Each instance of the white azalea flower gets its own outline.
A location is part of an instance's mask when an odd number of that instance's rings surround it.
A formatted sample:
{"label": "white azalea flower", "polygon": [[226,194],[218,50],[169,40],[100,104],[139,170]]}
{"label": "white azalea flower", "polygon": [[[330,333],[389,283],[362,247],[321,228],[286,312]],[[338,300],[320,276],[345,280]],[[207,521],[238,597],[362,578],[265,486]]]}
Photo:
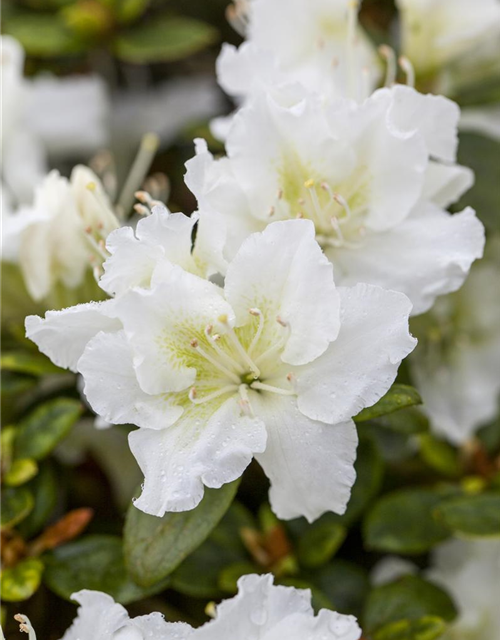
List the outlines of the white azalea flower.
{"label": "white azalea flower", "polygon": [[36,190],[33,207],[23,207],[5,220],[5,243],[18,247],[18,259],[28,291],[36,301],[47,296],[58,282],[69,288],[80,286],[90,266],[90,257],[94,255],[95,261],[102,262],[103,250],[99,243],[118,223],[103,188],[94,173],[84,166],[76,166],[69,180],[52,170]]}
{"label": "white azalea flower", "polygon": [[311,521],[326,511],[344,512],[355,476],[353,467],[357,438],[352,416],[378,400],[392,384],[400,362],[416,345],[408,332],[407,321],[411,306],[406,296],[366,285],[336,290],[331,266],[314,240],[314,227],[309,220],[276,223],[246,240],[227,269],[223,289],[162,259],[153,271],[149,288],[135,287],[100,305],[84,305],[48,314],[45,320],[35,317],[27,318],[27,335],[57,364],[78,370],[85,379],[85,394],[96,412],[111,423],[133,423],[142,428],[130,434],[130,445],[146,477],[142,494],[135,506],[154,515],[194,508],[202,499],[204,486],[216,488],[239,477],[254,455],[271,480],[271,503],[278,516],[286,519],[304,515]]}
{"label": "white azalea flower", "polygon": [[446,589],[453,598],[459,611],[459,616],[442,640],[492,640],[500,637],[500,579],[500,541],[496,539],[471,541],[453,540],[445,543],[436,548],[433,553],[433,566],[428,574],[432,580]]}
{"label": "white azalea flower", "polygon": [[229,14],[238,17],[247,40],[238,50],[228,44],[224,45],[217,67],[220,84],[229,94],[241,99],[260,89],[270,89],[277,84],[298,82],[308,90],[316,91],[327,97],[347,96],[356,99],[366,97],[376,85],[379,77],[379,65],[375,51],[364,31],[357,24],[358,1],[354,0],[250,0]]}
{"label": "white azalea flower", "polygon": [[227,230],[226,254],[230,259],[248,233],[262,229],[273,220],[302,217],[312,220],[316,228],[316,238],[334,265],[336,282],[348,285],[367,282],[404,292],[413,302],[415,315],[430,308],[436,296],[458,289],[466,276],[472,262],[483,254],[484,230],[471,208],[452,216],[442,209],[456,200],[473,183],[472,171],[455,164],[459,110],[455,104],[442,97],[420,94],[407,86],[378,90],[360,106],[352,101],[336,101],[325,107],[316,98],[309,96],[290,107],[268,95],[257,97],[236,115],[226,142],[228,158],[213,160],[202,140],[197,142],[197,156],[187,163],[186,182],[195,195],[202,210],[217,212],[223,217]]}
{"label": "white azalea flower", "polygon": [[423,409],[428,415],[436,432],[457,444],[462,444],[472,437],[477,429],[496,416],[500,389],[500,301],[497,294],[500,272],[495,263],[479,262],[472,270],[464,285],[458,292],[440,299],[430,313],[415,321],[413,327],[420,341],[419,347],[410,360],[411,371],[424,401]]}
{"label": "white azalea flower", "polygon": [[152,636],[157,640],[247,640],[257,637],[262,640],[304,640],[306,636],[310,640],[358,640],[362,634],[355,618],[323,609],[315,616],[311,603],[310,591],[296,589],[292,587],[273,586],[273,575],[246,575],[238,581],[239,592],[236,596],[221,603],[216,609],[216,618],[196,629],[182,623],[168,623],[157,613],[130,619],[122,605],[115,604],[110,596],[99,592],[83,591],[71,596],[81,604],[72,627],[67,631],[62,640],[143,640]]}
{"label": "white azalea flower", "polygon": [[18,41],[10,36],[1,36],[2,53],[1,58],[3,90],[2,95],[2,115],[3,119],[2,136],[2,178],[17,203],[31,204],[34,189],[48,171],[47,155],[73,158],[92,153],[107,143],[107,117],[109,113],[109,106],[103,81],[95,76],[87,76],[58,78],[46,75],[31,79],[23,77],[24,52]]}
{"label": "white azalea flower", "polygon": [[423,0],[396,0],[401,16],[401,41],[403,53],[411,60],[417,73],[424,77],[438,74],[448,65],[471,55],[490,41],[498,40],[500,33],[500,2],[496,0]]}

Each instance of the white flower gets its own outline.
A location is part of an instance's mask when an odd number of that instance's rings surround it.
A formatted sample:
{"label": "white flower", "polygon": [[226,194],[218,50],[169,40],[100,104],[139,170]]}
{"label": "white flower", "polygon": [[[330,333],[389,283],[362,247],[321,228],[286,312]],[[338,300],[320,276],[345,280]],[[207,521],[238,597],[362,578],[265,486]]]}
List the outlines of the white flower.
{"label": "white flower", "polygon": [[229,45],[224,45],[217,66],[219,82],[229,94],[241,99],[260,89],[271,89],[278,84],[299,83],[308,90],[315,91],[327,97],[347,96],[353,98],[365,97],[375,87],[379,77],[379,65],[375,51],[364,31],[357,24],[358,2],[351,0],[252,0],[246,4],[248,10],[239,16],[244,19],[246,42],[237,50]]}
{"label": "white flower", "polygon": [[103,250],[98,244],[110,231],[119,226],[106,195],[97,177],[86,167],[78,166],[73,170],[70,181],[53,170],[36,189],[33,207],[23,207],[16,213],[9,216],[5,222],[6,241],[18,247],[18,259],[28,291],[35,301],[47,296],[58,282],[69,288],[74,288],[82,284],[86,273],[91,266],[90,257],[94,255],[95,261],[102,262]]}
{"label": "white flower", "polygon": [[401,16],[401,39],[403,52],[410,59],[418,73],[423,76],[431,76],[441,71],[449,64],[475,54],[477,49],[482,47],[489,41],[493,42],[500,37],[500,2],[495,0],[416,0],[396,0]]}
{"label": "white flower", "polygon": [[277,515],[286,519],[304,515],[311,521],[326,511],[344,512],[355,476],[353,467],[357,438],[352,416],[378,400],[392,384],[400,362],[416,345],[406,326],[411,306],[406,296],[368,285],[336,290],[331,267],[314,240],[314,227],[309,220],[276,223],[246,240],[226,270],[224,289],[162,260],[150,278],[151,288],[136,287],[99,306],[85,305],[47,314],[46,319],[27,318],[27,335],[58,364],[79,370],[85,381],[85,394],[96,412],[111,423],[133,423],[142,428],[130,434],[130,445],[146,477],[142,494],[135,506],[154,515],[194,508],[202,499],[204,486],[216,488],[239,477],[254,455],[271,480],[271,503]]}
{"label": "white flower", "polygon": [[302,217],[312,220],[316,228],[316,238],[333,264],[337,283],[350,285],[367,282],[404,292],[413,302],[415,315],[430,308],[436,296],[455,290],[462,284],[474,259],[482,256],[484,230],[471,208],[452,216],[442,209],[456,200],[473,183],[472,171],[455,164],[459,110],[455,104],[442,97],[420,94],[407,86],[378,90],[362,104],[340,100],[325,106],[314,96],[307,97],[290,107],[268,95],[255,98],[235,116],[226,144],[228,157],[214,161],[202,140],[197,142],[197,156],[187,163],[186,182],[197,198],[201,210],[216,212],[223,217],[227,230],[226,256],[230,259],[244,238],[275,220]]}
{"label": "white flower", "polygon": [[446,589],[452,596],[459,610],[459,616],[442,640],[492,640],[500,637],[500,540],[491,539],[471,541],[454,540],[445,543],[436,548],[433,553],[433,566],[428,574],[432,580]]}
{"label": "white flower", "polygon": [[440,299],[430,313],[416,320],[413,326],[421,343],[410,360],[411,371],[424,402],[423,409],[428,415],[436,432],[457,444],[462,444],[472,437],[477,429],[496,416],[500,389],[500,300],[497,294],[500,272],[495,263],[481,262],[474,266],[462,289],[452,295]]}
{"label": "white flower", "polygon": [[93,152],[107,143],[107,120],[109,106],[103,81],[95,76],[58,78],[46,75],[31,80],[23,77],[24,52],[17,40],[10,36],[1,36],[2,55],[1,60],[3,89],[2,102],[3,125],[2,130],[2,178],[17,203],[31,203],[34,188],[47,172],[47,155],[73,157]]}
{"label": "white flower", "polygon": [[215,619],[196,629],[182,623],[167,623],[159,613],[129,619],[124,608],[113,602],[112,598],[100,592],[82,591],[71,597],[81,603],[77,618],[61,640],[144,640],[153,636],[155,640],[248,640],[257,637],[262,640],[359,640],[361,631],[354,617],[323,609],[315,616],[311,603],[311,591],[273,585],[273,575],[245,575],[238,582],[239,592],[234,598],[226,600],[217,606]]}

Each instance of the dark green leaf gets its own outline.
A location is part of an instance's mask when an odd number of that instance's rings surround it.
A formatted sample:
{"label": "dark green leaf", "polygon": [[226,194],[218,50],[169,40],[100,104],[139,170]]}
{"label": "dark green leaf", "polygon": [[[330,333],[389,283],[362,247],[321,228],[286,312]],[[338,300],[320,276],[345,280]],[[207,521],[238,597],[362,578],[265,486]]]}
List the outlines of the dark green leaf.
{"label": "dark green leaf", "polygon": [[418,620],[413,621],[407,620],[402,620],[386,625],[376,632],[373,636],[374,640],[436,640],[442,636],[446,629],[446,623],[440,618],[436,616],[426,616]]}
{"label": "dark green leaf", "polygon": [[116,38],[113,44],[113,50],[117,57],[127,62],[139,64],[146,64],[156,62],[169,62],[184,58],[198,51],[215,42],[217,38],[217,32],[212,26],[191,18],[162,16],[153,21],[129,31],[121,34]]}
{"label": "dark green leaf", "polygon": [[22,521],[18,527],[21,534],[26,539],[31,538],[41,530],[54,510],[57,502],[58,479],[53,464],[49,461],[44,461],[40,467],[39,473],[27,486],[34,498],[34,507],[26,518]]}
{"label": "dark green leaf", "polygon": [[332,604],[334,610],[344,614],[350,614],[359,617],[361,614],[363,604],[369,589],[369,582],[368,577],[361,567],[353,563],[339,559],[335,559],[334,561],[313,574],[311,578],[319,589],[328,597]]}
{"label": "dark green leaf", "polygon": [[244,575],[257,573],[259,572],[255,565],[248,561],[239,561],[241,562],[236,562],[227,566],[220,572],[218,580],[218,585],[223,593],[235,594],[238,590],[237,583],[240,577]]}
{"label": "dark green leaf", "polygon": [[142,588],[136,584],[128,574],[124,562],[122,542],[119,537],[104,535],[89,535],[76,541],[57,548],[45,557],[46,570],[44,576],[44,581],[52,591],[61,597],[69,600],[72,593],[82,589],[99,590],[107,593],[120,603],[127,604],[164,590],[168,584],[165,580],[147,589]]}
{"label": "dark green leaf", "polygon": [[485,494],[457,497],[452,498],[441,503],[435,510],[437,518],[441,521],[455,533],[463,534],[469,536],[500,536],[500,493],[483,493]]}
{"label": "dark green leaf", "polygon": [[365,520],[363,528],[364,539],[367,547],[381,551],[396,553],[414,554],[423,553],[449,536],[449,530],[435,519],[433,513],[443,498],[435,491],[423,489],[404,489],[385,496],[378,501]]}
{"label": "dark green leaf", "polygon": [[423,433],[429,430],[429,423],[427,418],[415,407],[408,407],[403,410],[377,418],[376,424],[384,428],[406,436]]}
{"label": "dark green leaf", "polygon": [[371,633],[391,623],[401,620],[417,621],[426,616],[435,616],[451,622],[457,615],[457,611],[453,602],[447,593],[435,585],[416,576],[409,575],[395,581],[372,589],[367,599],[364,618],[366,630]]}
{"label": "dark green leaf", "polygon": [[27,516],[33,508],[34,503],[32,494],[25,486],[14,488],[3,488],[1,496],[1,524],[2,528],[7,527],[11,527],[17,524]]}
{"label": "dark green leaf", "polygon": [[433,434],[421,434],[419,441],[420,443],[420,452],[423,459],[427,465],[442,475],[452,478],[458,477],[462,471],[462,467],[457,450],[445,441],[437,439]]}
{"label": "dark green leaf", "polygon": [[135,580],[143,586],[149,586],[161,580],[172,573],[190,553],[194,551],[207,537],[221,519],[233,500],[240,481],[235,481],[217,490],[205,488],[205,495],[200,504],[193,510],[179,513],[168,513],[161,518],[148,515],[131,506],[127,514],[124,533],[125,553],[128,567]]}
{"label": "dark green leaf", "polygon": [[304,533],[299,539],[297,549],[299,563],[308,568],[313,568],[321,566],[328,562],[337,551],[344,541],[346,534],[346,530],[344,526],[335,522],[323,521],[318,521],[306,529]]}
{"label": "dark green leaf", "polygon": [[38,558],[29,558],[21,561],[13,567],[2,570],[1,575],[1,599],[7,602],[14,602],[27,600],[34,594],[40,585],[43,568],[43,564]]}
{"label": "dark green leaf", "polygon": [[1,369],[19,373],[23,373],[31,375],[38,376],[61,373],[65,372],[55,365],[45,356],[39,352],[22,350],[8,351],[0,355],[0,363]]}
{"label": "dark green leaf", "polygon": [[394,384],[384,396],[374,405],[361,411],[354,419],[357,423],[369,420],[393,413],[402,409],[416,405],[421,404],[422,400],[416,389],[408,385],[398,384]]}
{"label": "dark green leaf", "polygon": [[62,56],[81,53],[83,49],[82,45],[74,36],[57,14],[29,13],[25,12],[9,18],[4,25],[4,31],[19,40],[28,55],[38,57],[45,57]]}
{"label": "dark green leaf", "polygon": [[15,447],[15,457],[29,457],[39,461],[51,452],[61,439],[65,437],[71,428],[81,415],[83,410],[82,404],[77,400],[66,398],[57,398],[40,405],[22,421],[16,434]]}

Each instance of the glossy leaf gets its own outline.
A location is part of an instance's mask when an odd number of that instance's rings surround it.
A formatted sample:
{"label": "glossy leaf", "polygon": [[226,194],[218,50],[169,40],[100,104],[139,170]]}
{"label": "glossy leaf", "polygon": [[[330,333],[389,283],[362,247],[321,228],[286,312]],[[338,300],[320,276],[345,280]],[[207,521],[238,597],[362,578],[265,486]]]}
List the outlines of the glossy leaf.
{"label": "glossy leaf", "polygon": [[1,524],[2,528],[8,527],[12,527],[24,519],[30,512],[33,508],[34,504],[32,493],[25,486],[17,487],[3,488],[1,496]]}
{"label": "glossy leaf", "polygon": [[113,49],[116,56],[122,60],[132,63],[143,64],[158,62],[169,62],[181,59],[194,53],[215,42],[217,38],[217,32],[212,26],[191,18],[162,16],[153,21],[119,35],[113,43]]}
{"label": "glossy leaf", "polygon": [[2,570],[1,575],[1,599],[7,602],[15,602],[27,600],[36,592],[40,584],[44,566],[40,559],[34,558],[28,558],[21,561],[13,567]]}
{"label": "glossy leaf", "polygon": [[31,13],[23,12],[9,18],[4,25],[4,32],[16,38],[21,44],[28,55],[42,58],[83,53],[84,45],[76,39],[57,14]]}
{"label": "glossy leaf", "polygon": [[27,517],[22,521],[18,527],[21,534],[25,539],[29,539],[41,530],[54,510],[57,502],[58,485],[59,481],[53,465],[50,461],[44,461],[41,466],[38,475],[26,485],[33,495],[34,503],[33,508]]}
{"label": "glossy leaf", "polygon": [[478,495],[456,497],[445,501],[435,509],[436,517],[455,533],[470,536],[500,536],[500,493],[486,493]]}
{"label": "glossy leaf", "polygon": [[46,568],[44,580],[51,590],[61,597],[69,600],[72,593],[84,589],[99,590],[107,593],[120,603],[125,604],[138,600],[163,590],[168,584],[164,581],[146,590],[136,584],[128,574],[124,562],[122,540],[118,537],[106,535],[90,535],[60,547],[45,556]]}
{"label": "glossy leaf", "polygon": [[64,373],[64,371],[52,363],[47,357],[40,353],[35,351],[19,350],[7,351],[0,356],[0,365],[2,370],[38,376],[53,374]]}
{"label": "glossy leaf", "polygon": [[442,499],[441,495],[434,491],[425,489],[405,489],[386,495],[377,502],[364,521],[363,532],[366,546],[372,549],[394,553],[416,554],[425,552],[448,537],[450,531],[434,518],[434,510],[440,503]]}
{"label": "glossy leaf", "polygon": [[440,618],[436,616],[426,616],[416,621],[408,620],[401,620],[385,626],[376,632],[373,637],[373,640],[436,640],[441,637],[446,629],[446,623]]}
{"label": "glossy leaf", "polygon": [[297,548],[297,552],[299,563],[305,567],[309,568],[313,568],[321,566],[327,563],[334,555],[342,544],[346,536],[346,528],[339,523],[326,521],[319,521],[306,529],[304,533],[299,539]]}
{"label": "glossy leaf", "polygon": [[417,405],[422,403],[422,399],[416,389],[408,385],[398,384],[394,384],[389,390],[376,404],[361,411],[354,419],[357,422],[362,422],[390,414],[405,408]]}
{"label": "glossy leaf", "polygon": [[60,440],[64,438],[83,412],[82,404],[77,400],[66,398],[57,398],[40,405],[21,422],[16,436],[14,449],[16,457],[28,457],[39,460],[48,455],[54,448]]}
{"label": "glossy leaf", "polygon": [[360,566],[348,561],[340,559],[334,559],[331,563],[316,571],[311,577],[317,587],[328,597],[332,604],[334,610],[344,614],[350,614],[360,618],[363,604],[369,590],[369,583],[368,576]]}
{"label": "glossy leaf", "polygon": [[194,551],[208,536],[221,519],[233,500],[239,484],[239,480],[217,489],[205,489],[204,498],[196,508],[190,511],[175,513],[168,513],[161,518],[148,515],[131,506],[128,511],[124,531],[124,541],[127,564],[132,575],[137,583],[147,587],[163,579],[174,571],[188,555]]}
{"label": "glossy leaf", "polygon": [[6,485],[14,487],[24,484],[33,478],[38,473],[38,465],[32,458],[21,458],[20,459],[14,460],[8,471],[5,474],[3,479]]}

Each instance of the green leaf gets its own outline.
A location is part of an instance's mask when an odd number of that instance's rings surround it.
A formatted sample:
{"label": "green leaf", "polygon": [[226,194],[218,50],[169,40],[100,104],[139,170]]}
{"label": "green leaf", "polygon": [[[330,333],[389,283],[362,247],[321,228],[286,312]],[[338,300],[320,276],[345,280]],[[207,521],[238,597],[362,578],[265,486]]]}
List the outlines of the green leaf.
{"label": "green leaf", "polygon": [[436,517],[455,533],[471,536],[500,536],[500,493],[485,493],[479,495],[455,497],[441,503],[435,510]]}
{"label": "green leaf", "polygon": [[237,583],[240,577],[244,575],[259,573],[259,569],[253,564],[247,560],[245,561],[236,562],[225,567],[220,573],[218,580],[218,585],[222,593],[226,593],[234,594],[238,592]]}
{"label": "green leaf", "polygon": [[6,485],[14,487],[24,484],[33,478],[38,473],[38,465],[32,458],[22,458],[20,459],[14,460],[9,470],[5,474],[3,479]]}
{"label": "green leaf", "polygon": [[44,58],[49,57],[71,55],[81,53],[84,49],[82,43],[77,40],[58,15],[53,13],[49,14],[30,12],[23,12],[9,18],[4,25],[4,32],[16,38],[26,51],[27,55]]}
{"label": "green leaf", "polygon": [[386,625],[376,632],[373,636],[374,640],[435,640],[441,637],[446,629],[446,623],[440,618],[436,616],[425,616],[417,621],[406,620],[402,620]]}
{"label": "green leaf", "polygon": [[151,0],[116,0],[112,3],[113,9],[118,20],[123,23],[131,22],[139,18],[146,10]]}
{"label": "green leaf", "polygon": [[40,405],[22,421],[16,434],[15,447],[15,457],[28,457],[39,460],[45,457],[53,450],[60,440],[64,438],[81,415],[83,411],[82,404],[77,400],[66,398],[57,398]]}
{"label": "green leaf", "polygon": [[371,407],[363,409],[354,419],[357,423],[369,420],[393,413],[402,409],[416,405],[421,404],[422,400],[416,389],[408,385],[398,384],[394,384],[389,390],[376,404]]}
{"label": "green leaf", "polygon": [[427,616],[435,616],[449,622],[453,620],[457,614],[456,608],[450,596],[443,590],[437,586],[417,576],[409,575],[395,581],[372,589],[366,603],[364,619],[366,630],[371,633],[391,623],[402,620],[417,621]]}
{"label": "green leaf", "polygon": [[500,164],[497,160],[500,156],[500,142],[485,136],[473,133],[461,132],[458,153],[458,162],[473,169],[475,173],[475,184],[453,208],[457,211],[463,209],[466,205],[472,206],[476,211],[478,216],[489,232],[500,231],[500,217],[498,213],[500,209]]}
{"label": "green leaf", "polygon": [[462,467],[457,450],[445,441],[437,439],[433,434],[421,434],[419,439],[420,445],[420,453],[425,463],[434,470],[443,475],[454,479],[462,474]]}
{"label": "green leaf", "polygon": [[89,535],[78,540],[57,548],[49,554],[44,557],[46,568],[43,580],[52,591],[61,597],[69,600],[72,593],[82,589],[99,590],[107,593],[123,605],[136,601],[164,590],[168,584],[165,580],[147,589],[143,588],[136,584],[129,575],[125,566],[123,554],[122,541],[119,537],[107,535]]}
{"label": "green leaf", "polygon": [[4,370],[38,376],[53,374],[64,373],[64,371],[55,365],[45,356],[39,352],[22,350],[4,352],[0,357],[0,365],[2,370]]}
{"label": "green leaf", "polygon": [[42,562],[36,558],[29,558],[21,561],[13,567],[2,570],[1,575],[1,599],[8,602],[15,602],[27,600],[36,592],[40,584],[44,566]]}
{"label": "green leaf", "polygon": [[314,568],[319,567],[327,563],[334,555],[342,544],[346,536],[346,531],[345,527],[335,522],[320,521],[310,526],[299,539],[297,549],[299,563],[308,568]]}
{"label": "green leaf", "polygon": [[388,430],[407,436],[423,433],[429,430],[429,420],[415,407],[409,407],[400,411],[377,418],[376,424]]}
{"label": "green leaf", "polygon": [[366,546],[372,549],[393,553],[416,554],[425,552],[449,536],[449,530],[434,518],[433,512],[443,498],[435,491],[423,489],[403,489],[387,495],[378,501],[365,520],[363,527],[363,533]]}
{"label": "green leaf", "polygon": [[117,36],[113,43],[113,51],[118,58],[127,62],[139,64],[146,64],[156,62],[170,62],[184,58],[214,43],[217,39],[217,32],[212,26],[194,19],[185,17],[160,16],[153,21]]}
{"label": "green leaf", "polygon": [[241,529],[245,527],[254,527],[255,524],[250,513],[240,504],[233,502],[228,511],[206,541],[187,557],[171,575],[171,587],[186,595],[194,597],[215,599],[222,596],[226,590],[221,585],[226,586],[225,579],[221,577],[227,568],[239,565],[244,562],[248,565],[246,551],[240,536]]}
{"label": "green leaf", "polygon": [[13,527],[27,516],[33,508],[34,502],[32,494],[25,486],[19,487],[3,488],[1,498],[1,528]]}
{"label": "green leaf", "polygon": [[340,613],[353,615],[361,617],[362,607],[369,590],[369,582],[367,574],[360,566],[342,559],[335,559],[334,561],[312,574],[311,579],[314,583],[329,599],[333,606],[332,608]]}
{"label": "green leaf", "polygon": [[19,524],[18,529],[22,536],[26,539],[31,538],[41,530],[54,510],[57,502],[58,488],[59,479],[51,461],[45,461],[41,466],[38,474],[27,486],[33,495],[34,503],[34,507],[26,518]]}
{"label": "green leaf", "polygon": [[239,480],[217,489],[205,489],[204,498],[196,508],[190,511],[166,514],[161,519],[144,513],[132,506],[128,509],[124,532],[125,556],[130,572],[138,584],[149,586],[171,574],[189,554],[193,552],[208,536],[228,509],[237,491]]}

